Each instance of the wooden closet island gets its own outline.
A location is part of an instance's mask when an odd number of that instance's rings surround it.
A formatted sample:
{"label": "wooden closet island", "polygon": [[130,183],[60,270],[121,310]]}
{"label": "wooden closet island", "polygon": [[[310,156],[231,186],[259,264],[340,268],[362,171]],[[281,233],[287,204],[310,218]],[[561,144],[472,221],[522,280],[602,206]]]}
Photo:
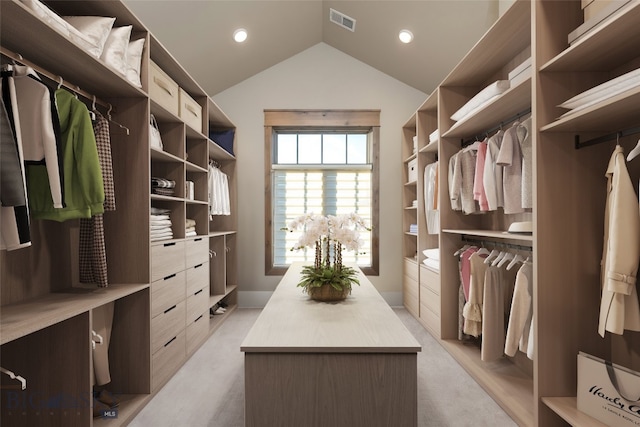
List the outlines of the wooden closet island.
{"label": "wooden closet island", "polygon": [[311,300],[297,285],[303,263],[294,263],[290,267],[241,345],[241,349],[245,354],[245,426],[368,426],[417,426],[417,352],[421,351],[421,346],[411,334],[371,283],[357,267],[360,284],[353,287],[352,294],[345,300],[338,303],[324,303]]}

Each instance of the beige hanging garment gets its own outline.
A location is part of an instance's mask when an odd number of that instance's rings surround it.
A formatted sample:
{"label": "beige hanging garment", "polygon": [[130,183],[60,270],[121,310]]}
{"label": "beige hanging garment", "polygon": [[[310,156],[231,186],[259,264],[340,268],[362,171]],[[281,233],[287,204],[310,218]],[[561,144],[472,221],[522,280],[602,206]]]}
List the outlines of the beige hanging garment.
{"label": "beige hanging garment", "polygon": [[606,173],[607,181],[607,196],[605,208],[604,238],[601,275],[602,293],[598,333],[604,338],[605,331],[621,335],[626,330],[640,331],[640,309],[636,287],[636,278],[640,255],[640,218],[638,202],[626,165],[622,147],[617,145],[612,155]]}

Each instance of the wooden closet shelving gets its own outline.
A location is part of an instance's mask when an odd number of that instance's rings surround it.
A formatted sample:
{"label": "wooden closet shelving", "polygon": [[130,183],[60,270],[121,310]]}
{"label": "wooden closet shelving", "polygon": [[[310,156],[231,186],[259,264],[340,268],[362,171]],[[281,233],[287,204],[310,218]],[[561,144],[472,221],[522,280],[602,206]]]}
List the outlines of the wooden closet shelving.
{"label": "wooden closet shelving", "polygon": [[403,168],[403,184],[402,193],[403,219],[401,224],[403,235],[403,303],[414,316],[419,317],[419,293],[417,256],[418,246],[418,232],[410,232],[410,226],[417,223],[418,207],[413,205],[413,201],[418,199],[418,180],[409,177],[409,162],[417,162],[417,150],[414,151],[414,145],[413,140],[416,135],[416,117],[415,115],[403,126],[401,139]]}
{"label": "wooden closet shelving", "polygon": [[487,237],[495,239],[512,240],[517,240],[529,242],[533,241],[533,235],[523,234],[509,233],[505,231],[497,231],[477,229],[446,229],[442,232],[454,234],[466,235],[474,237]]}
{"label": "wooden closet shelving", "polygon": [[[640,2],[629,2],[571,46],[566,37],[583,22],[581,2],[577,0],[559,2],[516,0],[445,79],[429,99],[437,99],[437,125],[441,132],[438,151],[440,177],[447,177],[448,160],[461,148],[461,141],[470,140],[529,110],[533,120],[534,175],[533,180],[534,206],[523,214],[511,215],[495,212],[482,215],[465,215],[451,210],[446,180],[440,179],[441,232],[438,239],[441,261],[439,278],[432,270],[420,266],[417,282],[425,276],[434,284],[430,288],[422,286],[405,297],[405,305],[477,381],[519,425],[552,427],[564,425],[598,427],[604,425],[576,409],[577,353],[583,351],[640,371],[640,334],[628,331],[622,336],[609,334],[603,339],[597,333],[600,297],[600,260],[602,252],[606,180],[604,175],[618,132],[637,128],[640,89],[636,87],[570,115],[560,118],[565,111],[557,106],[575,95],[640,66],[637,47],[640,40]],[[503,243],[532,248],[534,263],[534,323],[535,347],[534,362],[522,354],[492,363],[482,363],[478,346],[457,340],[457,292],[459,281],[457,262],[451,255],[462,246],[464,239]],[[531,55],[533,76],[513,87],[472,115],[458,122],[451,121],[450,115],[488,84],[507,77],[508,72]],[[440,290],[441,318],[423,316],[427,306],[420,304],[418,312],[409,303],[435,287]],[[506,234],[506,230],[512,221],[534,221],[533,235]],[[575,149],[576,137],[582,141],[609,135],[611,142]],[[637,135],[619,138],[626,152],[636,145]],[[631,161],[628,165],[632,181],[639,182],[640,167]],[[417,112],[402,129],[405,135],[416,127]],[[419,227],[418,240],[425,239],[424,229]],[[419,205],[423,202],[419,184]]]}
{"label": "wooden closet shelving", "polygon": [[0,337],[0,345],[13,341],[54,324],[62,322],[94,308],[119,299],[148,288],[149,284],[131,285],[110,284],[109,291],[91,291],[74,288],[48,294],[41,297],[17,303],[2,306],[0,314],[0,321],[2,333]]}
{"label": "wooden closet shelving", "polygon": [[[60,395],[83,400],[79,407],[47,407],[47,418],[28,410],[17,413],[3,394],[0,422],[3,426],[113,426],[126,425],[237,306],[237,202],[235,158],[209,138],[209,130],[235,130],[234,124],[176,60],[121,1],[44,1],[57,15],[115,16],[115,26],[133,25],[131,40],[146,39],[141,66],[141,89],[98,59],[94,58],[40,18],[18,0],[0,1],[0,41],[2,52],[13,53],[50,75],[63,77],[67,86],[97,96],[100,111],[107,116],[106,104],[114,121],[124,126],[110,126],[117,210],[104,214],[109,283],[105,289],[78,283],[78,222],[31,221],[32,247],[13,251],[0,251],[0,341],[3,367],[27,378],[27,392],[47,400]],[[108,387],[122,399],[116,419],[92,418],[91,400],[91,334],[93,310],[113,302],[116,306],[108,354],[112,381]],[[151,59],[202,109],[201,124],[188,121],[151,98]],[[210,159],[216,160],[229,179],[231,215],[208,217],[208,166]],[[150,241],[150,206],[168,208],[171,212],[173,239]],[[150,194],[150,178],[157,173],[177,182],[173,196]],[[149,115],[153,112],[160,126],[164,150],[149,147]],[[158,321],[162,303],[174,306],[171,319]],[[196,236],[186,237],[185,227],[187,218],[196,219]],[[209,309],[223,302],[229,308],[224,315],[209,316]],[[194,181],[194,196],[192,200],[185,190],[185,181]],[[15,386],[2,376],[2,393]],[[210,262],[209,251],[218,253]]]}
{"label": "wooden closet shelving", "polygon": [[[458,121],[449,129],[442,136],[447,138],[452,137],[469,137],[482,132],[488,128],[488,126],[497,125],[503,120],[509,117],[514,112],[520,112],[525,111],[531,107],[531,79],[527,79],[516,86],[512,87],[487,105],[476,114]],[[481,134],[477,136],[481,138],[485,135]],[[495,122],[496,118],[500,121]]]}
{"label": "wooden closet shelving", "polygon": [[[424,271],[428,268],[421,262],[425,259],[423,249],[438,248],[438,235],[428,235],[425,217],[424,191],[425,185],[423,172],[426,165],[434,162],[438,159],[439,145],[439,139],[431,142],[429,138],[431,133],[437,130],[438,97],[437,92],[429,97],[403,126],[402,141],[405,169],[409,161],[415,160],[417,171],[416,180],[405,184],[405,190],[403,200],[404,207],[403,228],[405,232],[405,255],[403,267],[403,278],[404,302],[409,311],[438,337],[440,333],[440,301],[438,272],[434,270]],[[408,232],[410,224],[417,224],[418,232],[414,233]],[[413,200],[417,200],[417,205],[411,205]],[[414,153],[414,136],[416,139]]]}
{"label": "wooden closet shelving", "polygon": [[[604,339],[597,334],[600,299],[600,262],[602,254],[606,187],[605,171],[616,142],[615,133],[640,125],[637,106],[640,101],[640,90],[636,87],[563,118],[556,118],[565,111],[555,106],[588,89],[639,67],[637,46],[640,41],[640,2],[629,2],[570,47],[567,42],[567,35],[583,22],[580,2],[562,4],[535,2],[534,15],[559,17],[547,21],[536,33],[539,46],[538,63],[543,64],[538,75],[536,115],[538,119],[537,154],[545,163],[540,162],[538,168],[538,222],[545,225],[537,235],[538,258],[537,299],[543,303],[554,300],[554,304],[542,304],[546,316],[540,316],[536,326],[540,329],[538,395],[543,403],[539,406],[538,425],[560,425],[561,420],[575,426],[599,426],[603,424],[576,410],[577,352],[583,351],[635,370],[640,370],[640,334],[626,330],[622,336],[607,333]],[[613,136],[609,141],[577,150],[573,147],[576,135],[584,140],[605,134]],[[626,153],[635,146],[637,139],[636,135],[618,140]],[[640,168],[633,161],[627,164],[632,181],[638,183]],[[562,262],[553,254],[580,251],[580,257],[571,256]],[[574,336],[558,349],[557,339],[568,335]],[[547,189],[551,185],[557,185],[564,198]],[[571,321],[564,323],[556,320],[568,316]],[[559,156],[564,156],[561,164],[555,161]],[[568,312],[562,306],[573,308]],[[553,357],[546,356],[552,350]]]}

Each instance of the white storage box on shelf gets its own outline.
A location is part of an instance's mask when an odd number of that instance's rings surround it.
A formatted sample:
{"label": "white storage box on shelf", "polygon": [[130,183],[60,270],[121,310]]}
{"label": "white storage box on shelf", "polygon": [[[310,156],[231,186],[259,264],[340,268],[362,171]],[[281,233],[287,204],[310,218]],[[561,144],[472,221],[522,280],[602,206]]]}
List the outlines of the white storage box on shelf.
{"label": "white storage box on shelf", "polygon": [[202,107],[187,93],[181,88],[179,90],[179,117],[188,125],[200,133],[202,133]]}
{"label": "white storage box on shelf", "polygon": [[157,64],[150,60],[150,75],[149,94],[151,99],[171,113],[178,117],[179,114],[179,85],[167,75]]}
{"label": "white storage box on shelf", "polygon": [[[568,43],[572,45],[582,39],[587,34],[591,32],[595,28],[601,25],[625,5],[632,2],[632,0],[594,0],[586,5],[583,2],[584,23],[568,34]],[[632,3],[629,7],[633,7]]]}
{"label": "white storage box on shelf", "polygon": [[611,4],[617,4],[621,7],[624,3],[624,1],[618,0],[593,0],[583,7],[584,21],[586,22],[597,16],[602,10],[611,6],[612,8]]}
{"label": "white storage box on shelf", "polygon": [[531,57],[530,57],[524,61],[519,65],[509,72],[508,77],[510,83],[510,87],[514,87],[526,79],[531,77]]}
{"label": "white storage box on shelf", "polygon": [[407,182],[413,182],[417,181],[417,175],[418,177],[417,170],[417,159],[413,158],[415,159],[410,160],[407,165],[408,171],[408,175]]}

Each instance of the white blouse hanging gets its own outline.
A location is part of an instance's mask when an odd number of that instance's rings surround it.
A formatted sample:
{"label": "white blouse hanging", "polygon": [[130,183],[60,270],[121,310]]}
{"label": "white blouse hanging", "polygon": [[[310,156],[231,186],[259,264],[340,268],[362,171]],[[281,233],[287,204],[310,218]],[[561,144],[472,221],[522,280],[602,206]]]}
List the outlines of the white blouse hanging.
{"label": "white blouse hanging", "polygon": [[230,215],[230,204],[228,178],[226,174],[222,172],[219,168],[209,165],[209,183],[208,187],[209,209],[209,213],[210,217],[214,215]]}

